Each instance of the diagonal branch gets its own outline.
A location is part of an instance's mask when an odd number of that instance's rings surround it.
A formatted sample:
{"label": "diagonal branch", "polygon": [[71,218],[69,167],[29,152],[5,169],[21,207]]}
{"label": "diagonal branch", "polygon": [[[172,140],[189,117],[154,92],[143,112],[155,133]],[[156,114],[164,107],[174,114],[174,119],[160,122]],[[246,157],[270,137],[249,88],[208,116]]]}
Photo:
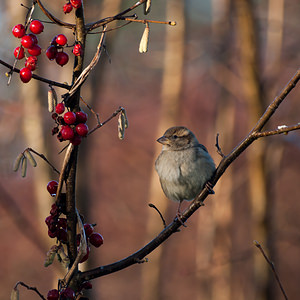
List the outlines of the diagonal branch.
{"label": "diagonal branch", "polygon": [[[174,233],[177,232],[178,228],[183,225],[186,220],[198,209],[209,194],[209,190],[206,186],[185,211],[183,212],[180,221],[177,217],[151,241],[141,249],[129,256],[121,260],[111,264],[95,268],[78,274],[80,281],[85,281],[112,273],[121,270],[138,262],[154,250]],[[298,70],[289,82],[277,97],[273,101],[269,106],[256,125],[238,146],[232,150],[232,152],[228,155],[223,157],[213,177],[210,182],[214,186],[232,162],[259,137],[268,136],[268,134],[263,135],[259,132],[268,121],[286,97],[296,85],[300,78],[300,70]],[[277,134],[299,129],[299,123],[296,127],[292,125],[290,128],[280,129]]]}

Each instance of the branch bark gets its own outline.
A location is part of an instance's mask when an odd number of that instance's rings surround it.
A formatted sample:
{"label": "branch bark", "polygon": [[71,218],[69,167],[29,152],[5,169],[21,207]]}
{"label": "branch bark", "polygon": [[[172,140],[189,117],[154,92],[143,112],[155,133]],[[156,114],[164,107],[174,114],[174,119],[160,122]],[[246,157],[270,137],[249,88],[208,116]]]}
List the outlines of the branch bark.
{"label": "branch bark", "polygon": [[[206,186],[190,205],[182,214],[181,221],[176,217],[172,223],[171,223],[163,230],[151,241],[141,249],[129,256],[121,260],[111,264],[95,268],[78,274],[80,282],[86,281],[112,273],[119,271],[141,261],[144,257],[153,251],[181,227],[184,222],[200,207],[202,202],[206,199],[209,194],[209,191]],[[213,186],[217,183],[220,178],[235,159],[242,153],[257,139],[264,136],[261,131],[264,126],[270,119],[282,102],[296,85],[300,78],[300,68],[294,75],[285,87],[269,106],[263,114],[255,126],[245,138],[226,156],[221,160],[211,181]],[[274,130],[274,134],[284,133],[280,131],[277,133]],[[292,126],[291,129],[299,129]]]}

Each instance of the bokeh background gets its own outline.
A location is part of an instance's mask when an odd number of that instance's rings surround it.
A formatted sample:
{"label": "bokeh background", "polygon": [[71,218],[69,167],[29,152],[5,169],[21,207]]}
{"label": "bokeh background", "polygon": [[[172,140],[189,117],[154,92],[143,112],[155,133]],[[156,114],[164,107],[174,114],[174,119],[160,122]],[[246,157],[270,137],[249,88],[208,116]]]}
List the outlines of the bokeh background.
{"label": "bokeh background", "polygon": [[[299,68],[300,55],[298,50],[300,43],[299,26],[300,4],[298,0],[263,0],[259,1],[239,0],[167,0],[153,2],[148,19],[178,22],[176,26],[150,24],[149,52],[139,55],[138,48],[145,25],[136,23],[108,33],[106,41],[107,50],[82,89],[82,98],[105,120],[120,106],[125,106],[130,124],[123,141],[118,140],[116,118],[90,136],[80,146],[77,182],[77,199],[80,211],[89,223],[97,223],[96,230],[104,236],[104,246],[92,250],[90,259],[80,267],[85,269],[114,262],[128,256],[142,247],[163,229],[159,215],[147,205],[154,202],[169,223],[176,214],[177,204],[165,199],[154,170],[154,161],[160,150],[156,141],[170,125],[184,125],[189,127],[206,146],[218,165],[221,158],[214,147],[217,133],[222,150],[226,155],[242,140],[255,124],[261,114]],[[282,295],[268,265],[257,248],[253,244],[253,240],[259,241],[273,262],[289,299],[296,299],[299,294],[300,262],[300,186],[300,132],[293,132],[287,135],[276,136],[257,141],[234,162],[215,187],[215,194],[188,220],[186,228],[175,234],[147,257],[150,261],[94,280],[90,299],[124,300],[129,299],[187,299],[224,300],[283,299]],[[53,122],[47,108],[47,85],[34,80],[22,85],[18,76],[14,73],[11,84],[7,87],[6,68],[0,64],[0,288],[0,299],[7,299],[17,280],[38,288],[42,294],[56,287],[58,278],[62,278],[63,270],[57,262],[47,268],[43,266],[46,252],[56,242],[48,237],[44,220],[48,215],[53,200],[46,190],[47,182],[58,177],[39,157],[36,170],[29,167],[26,179],[11,170],[16,156],[26,148],[30,147],[43,154],[59,169],[64,155],[57,153],[65,146],[51,136]],[[30,1],[5,0],[0,2],[0,59],[13,65],[13,50],[19,43],[11,34],[11,27],[24,21],[26,10],[19,4],[30,5]],[[295,87],[265,128],[271,129],[300,122],[299,87]],[[132,5],[135,1],[84,0],[87,23],[118,13]],[[72,60],[71,50],[67,50],[71,56],[70,62],[63,68],[47,60],[43,52],[37,74],[61,82],[71,82]],[[39,43],[45,50],[56,33],[64,33],[72,42],[72,32],[45,22],[45,30],[39,37]],[[63,0],[44,2],[51,13],[68,22],[72,22],[73,12],[66,16],[62,13]],[[100,35],[94,33],[87,38],[86,65],[93,57]],[[21,299],[39,299],[38,295],[21,288]],[[88,127],[96,127],[96,120],[87,108],[81,106],[89,115]],[[46,17],[36,8],[34,17],[45,21]],[[141,6],[135,12],[141,19],[145,18]],[[65,90],[55,89],[60,96]],[[111,24],[110,28],[124,23]]]}

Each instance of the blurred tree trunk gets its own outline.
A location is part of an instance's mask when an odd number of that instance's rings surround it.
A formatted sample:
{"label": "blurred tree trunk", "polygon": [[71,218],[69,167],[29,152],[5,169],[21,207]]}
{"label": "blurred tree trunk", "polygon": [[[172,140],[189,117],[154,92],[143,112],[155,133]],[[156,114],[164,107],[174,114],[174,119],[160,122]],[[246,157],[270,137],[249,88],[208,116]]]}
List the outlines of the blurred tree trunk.
{"label": "blurred tree trunk", "polygon": [[[252,1],[244,0],[236,0],[235,5],[237,17],[237,39],[239,47],[240,63],[240,71],[242,79],[242,83],[243,97],[247,105],[249,129],[253,127],[265,108],[263,91],[261,85],[262,72],[260,67],[259,54],[258,32],[254,15],[254,7]],[[267,178],[265,168],[265,156],[266,142],[263,140],[253,144],[247,153],[248,167],[249,194],[252,212],[251,224],[253,229],[252,233],[254,239],[264,243],[268,234],[265,224],[267,201],[272,200],[267,198]],[[233,290],[232,299],[265,299],[268,279],[267,265],[262,256],[257,253],[254,257],[253,275],[248,269],[247,275],[245,270],[239,270],[234,274],[233,283]],[[239,281],[242,272],[245,275],[244,286],[240,285]],[[253,293],[256,289],[257,294]]]}
{"label": "blurred tree trunk", "polygon": [[[177,24],[176,27],[166,27],[165,51],[161,95],[161,114],[159,123],[157,129],[157,137],[162,135],[166,129],[177,124],[179,112],[183,73],[184,51],[184,37],[185,25],[184,0],[168,1],[166,4],[166,20],[176,20]],[[142,300],[162,299],[161,282],[161,265],[162,261],[163,245],[154,251],[150,257],[151,263],[142,269]],[[157,175],[153,167],[149,195],[149,202],[157,206],[162,214],[166,215],[168,203],[169,200],[163,199],[163,194],[159,183]],[[148,215],[147,225],[146,242],[163,229],[161,221],[160,223],[159,216],[152,209]],[[155,154],[154,158],[157,157],[161,149],[160,145],[156,145]]]}
{"label": "blurred tree trunk", "polygon": [[[205,226],[207,238],[203,241],[202,247],[197,250],[197,265],[204,262],[209,268],[209,277],[206,273],[199,282],[202,282],[201,291],[199,289],[198,299],[210,299],[225,300],[230,299],[230,281],[231,267],[230,263],[220,266],[214,266],[211,262],[216,261],[222,257],[230,257],[231,250],[230,231],[230,227],[232,219],[232,201],[234,190],[233,178],[234,168],[230,168],[227,175],[223,177],[215,188],[215,191],[220,201],[212,201],[213,205],[212,214],[205,219],[209,218],[209,224],[204,223],[203,216],[199,216],[198,223],[199,230]],[[211,74],[220,85],[217,105],[216,125],[215,123],[216,132],[220,133],[220,145],[225,154],[232,148],[235,129],[235,105],[232,99],[235,93],[232,90],[235,84],[235,78],[228,67],[231,53],[228,41],[232,39],[232,25],[228,20],[232,13],[231,0],[225,0],[220,3],[220,1],[212,1],[212,13],[212,41],[214,48],[214,64],[211,70]],[[203,249],[203,245],[207,247]],[[216,134],[212,132],[211,135]]]}

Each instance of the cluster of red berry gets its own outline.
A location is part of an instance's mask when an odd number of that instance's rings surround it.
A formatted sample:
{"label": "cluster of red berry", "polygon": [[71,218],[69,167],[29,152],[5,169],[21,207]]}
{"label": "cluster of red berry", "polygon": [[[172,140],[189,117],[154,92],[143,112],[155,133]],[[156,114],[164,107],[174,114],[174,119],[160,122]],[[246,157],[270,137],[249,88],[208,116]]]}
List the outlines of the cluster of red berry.
{"label": "cluster of red berry", "polygon": [[81,0],[72,0],[68,1],[63,7],[63,10],[65,14],[70,13],[72,11],[73,7],[76,9],[80,7],[81,7],[82,3],[81,4]]}
{"label": "cluster of red berry", "polygon": [[[46,51],[46,55],[50,61],[55,59],[55,60],[58,65],[63,66],[68,63],[69,59],[69,57],[67,53],[63,51],[63,45],[64,47],[67,43],[67,39],[65,35],[61,34],[59,34],[53,38],[50,45],[47,49]],[[57,51],[60,50],[61,48],[61,51]]]}
{"label": "cluster of red berry", "polygon": [[38,44],[38,40],[36,34],[43,32],[44,26],[39,20],[33,20],[30,24],[29,28],[32,33],[26,34],[26,29],[24,25],[20,24],[15,25],[12,30],[13,35],[18,38],[21,38],[21,45],[14,50],[14,54],[15,58],[19,60],[25,58],[25,54],[24,47],[30,56],[26,58],[25,67],[20,70],[20,76],[21,80],[25,83],[29,82],[32,77],[32,73],[36,68],[37,62],[37,58],[41,53],[41,48]]}
{"label": "cluster of red berry", "polygon": [[[57,126],[53,128],[52,133],[53,135],[57,134],[58,141],[63,141],[68,140],[74,145],[78,145],[81,143],[82,137],[86,137],[88,133],[89,129],[86,123],[87,121],[87,115],[84,111],[79,111],[75,113],[70,111],[64,113],[65,109],[65,105],[61,102],[56,105],[55,109],[55,113],[52,114],[52,118],[56,121]],[[58,115],[64,114],[62,117]]]}
{"label": "cluster of red berry", "polygon": [[[48,292],[47,296],[47,300],[59,300],[57,299],[66,300],[72,300],[76,298],[76,296],[74,292],[71,288],[67,287],[68,288],[64,288],[60,293],[57,289],[53,289]],[[92,285],[89,281],[85,281],[80,287],[79,293],[80,292],[84,289],[86,290],[91,289],[92,289]]]}

